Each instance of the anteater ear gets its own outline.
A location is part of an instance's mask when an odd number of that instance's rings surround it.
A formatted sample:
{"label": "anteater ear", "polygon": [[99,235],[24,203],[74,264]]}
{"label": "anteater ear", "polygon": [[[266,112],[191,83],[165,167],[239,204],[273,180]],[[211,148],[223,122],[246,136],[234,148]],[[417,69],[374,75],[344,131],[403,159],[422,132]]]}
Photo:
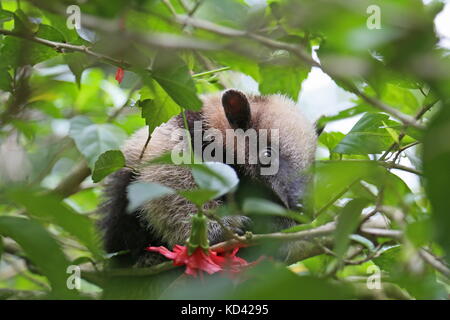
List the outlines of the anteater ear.
{"label": "anteater ear", "polygon": [[250,127],[251,116],[250,107],[249,103],[245,94],[237,90],[230,89],[225,92],[222,97],[222,104],[224,108],[225,114],[231,127],[234,129],[240,128],[245,130]]}

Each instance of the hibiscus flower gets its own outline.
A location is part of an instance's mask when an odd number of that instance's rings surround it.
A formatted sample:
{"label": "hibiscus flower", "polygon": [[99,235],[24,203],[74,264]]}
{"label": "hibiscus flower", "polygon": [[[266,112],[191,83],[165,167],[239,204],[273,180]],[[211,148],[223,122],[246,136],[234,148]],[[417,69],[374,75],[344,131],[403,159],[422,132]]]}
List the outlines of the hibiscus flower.
{"label": "hibiscus flower", "polygon": [[228,271],[232,273],[238,273],[245,267],[251,265],[245,260],[236,256],[239,248],[235,248],[231,251],[219,252],[209,249],[205,250],[200,247],[196,248],[194,252],[190,255],[189,254],[187,246],[175,245],[172,252],[163,246],[157,247],[147,247],[146,250],[153,252],[158,252],[169,259],[173,260],[173,264],[176,266],[186,265],[186,269],[185,273],[192,276],[197,276],[197,273],[205,271],[209,274],[212,274],[221,271]]}

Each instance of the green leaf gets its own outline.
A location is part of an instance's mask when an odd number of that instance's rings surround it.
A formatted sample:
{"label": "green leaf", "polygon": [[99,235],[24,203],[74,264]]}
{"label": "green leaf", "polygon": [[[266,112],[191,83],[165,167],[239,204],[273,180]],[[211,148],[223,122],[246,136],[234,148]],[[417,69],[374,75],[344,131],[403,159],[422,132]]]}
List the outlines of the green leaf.
{"label": "green leaf", "polygon": [[431,202],[432,208],[432,214],[431,216],[436,238],[439,243],[446,252],[446,260],[450,263],[450,238],[448,232],[448,227],[450,224],[450,205],[448,191],[448,186],[450,174],[450,141],[448,138],[450,135],[450,106],[448,103],[442,106],[439,113],[435,115],[428,127],[424,140],[423,164],[425,177],[427,182],[425,186],[427,194]]}
{"label": "green leaf", "polygon": [[70,120],[70,135],[73,139],[74,136],[80,136],[85,128],[91,125],[93,125],[93,122],[88,118],[84,116],[76,116]]}
{"label": "green leaf", "polygon": [[76,82],[79,88],[81,85],[81,79],[83,71],[87,68],[88,68],[91,63],[87,57],[84,53],[74,52],[76,53],[68,53],[64,55],[64,60],[69,67],[71,71],[74,75],[76,79]]}
{"label": "green leaf", "polygon": [[406,228],[406,234],[409,240],[418,248],[424,246],[432,240],[433,231],[431,219],[427,218],[429,219],[424,219],[420,221],[415,221],[408,224]]}
{"label": "green leaf", "polygon": [[3,238],[4,237],[0,236],[0,261],[4,252],[4,245]]}
{"label": "green leaf", "polygon": [[216,191],[212,190],[199,189],[195,189],[193,190],[182,190],[178,191],[178,195],[179,194],[197,206],[201,206],[212,199],[214,199],[216,194]]}
{"label": "green leaf", "polygon": [[383,122],[393,126],[396,122],[390,120],[388,115],[377,113],[366,113],[354,126],[351,130],[340,142],[333,150],[334,152],[348,154],[360,154],[362,155],[379,153],[387,149],[394,141],[390,135],[383,126]]}
{"label": "green leaf", "polygon": [[57,30],[64,36],[65,42],[73,44],[81,44],[82,40],[79,37],[76,29],[71,29],[67,28],[67,18],[66,16],[50,13],[47,10],[45,13],[45,17],[49,20],[52,26],[53,27]]}
{"label": "green leaf", "polygon": [[401,246],[394,246],[386,249],[382,251],[382,254],[371,260],[384,271],[391,272],[395,270],[395,269],[399,263],[401,258],[402,248]]}
{"label": "green leaf", "polygon": [[213,52],[207,54],[211,57],[221,65],[225,66],[229,66],[232,70],[241,72],[252,77],[256,81],[260,81],[260,73],[258,64],[253,60],[237,54],[228,52],[216,51],[218,52]]}
{"label": "green leaf", "polygon": [[[375,168],[374,167],[371,174],[364,177],[365,181],[378,187],[379,190],[384,189],[383,198],[383,204],[391,206],[402,206],[404,203],[406,197],[412,193],[410,189],[403,180],[396,175],[392,173],[386,168],[379,166]],[[416,206],[415,202],[411,202],[411,209]],[[414,210],[410,210],[410,214],[414,214]]]}
{"label": "green leaf", "polygon": [[156,183],[139,182],[135,182],[128,186],[127,190],[129,203],[127,207],[127,211],[131,213],[140,207],[140,206],[149,201],[155,199],[168,195],[174,194],[176,192],[170,188],[164,186]]}
{"label": "green leaf", "polygon": [[62,228],[77,239],[89,249],[93,255],[99,258],[103,255],[96,229],[92,220],[88,217],[78,213],[61,201],[61,199],[51,194],[45,195],[28,191],[30,190],[19,189],[8,192],[9,198],[26,209],[27,213],[36,218],[46,222],[54,224]]}
{"label": "green leaf", "polygon": [[345,136],[342,132],[322,132],[319,137],[319,143],[320,143],[326,147],[329,151],[330,155],[330,159],[339,158],[339,155],[332,151],[334,150],[334,149]]}
{"label": "green leaf", "polygon": [[7,69],[6,68],[2,68],[1,70],[0,68],[0,90],[8,92],[12,92],[12,78]]}
{"label": "green leaf", "polygon": [[284,216],[288,213],[283,207],[273,202],[263,199],[253,198],[245,199],[243,204],[242,209],[245,215],[250,215],[254,214],[261,215],[267,215]]}
{"label": "green leaf", "polygon": [[94,124],[88,119],[82,116],[77,116],[71,120],[71,124],[70,135],[74,140],[78,149],[84,156],[88,162],[90,168],[92,169],[95,167],[95,163],[101,154],[107,151],[112,150],[120,149],[121,146],[126,137],[125,132],[117,126],[110,124]]}
{"label": "green leaf", "polygon": [[286,59],[278,59],[275,61],[269,62],[260,65],[260,75],[261,79],[259,87],[261,94],[275,94],[280,93],[288,96],[295,101],[297,101],[303,80],[305,80],[311,68],[309,67],[294,65]]}
{"label": "green leaf", "polygon": [[178,115],[181,111],[180,107],[172,99],[161,87],[158,83],[149,77],[144,77],[144,81],[146,86],[140,90],[141,99],[138,104],[141,108],[142,118],[144,118],[146,123],[149,127],[150,134],[155,128],[171,119],[173,116]]}
{"label": "green leaf", "polygon": [[305,199],[306,201],[307,207],[314,208],[316,213],[321,212],[328,206],[329,206],[342,195],[349,190],[352,185],[362,179],[367,179],[367,177],[376,176],[378,167],[375,163],[367,162],[359,162],[341,161],[339,162],[327,162],[317,163],[315,167],[313,189],[310,195]]}
{"label": "green leaf", "polygon": [[286,268],[269,262],[265,262],[257,265],[251,272],[252,276],[248,282],[240,284],[237,288],[236,294],[232,296],[236,299],[253,299],[257,300],[262,299],[321,299],[341,299],[350,298],[351,288],[345,284],[332,282],[327,279],[315,277],[310,275],[299,275],[295,274]]}
{"label": "green leaf", "polygon": [[206,163],[192,165],[192,173],[196,183],[202,189],[216,191],[211,199],[219,197],[225,194],[238,185],[239,180],[235,171],[229,166],[223,163],[215,162],[204,162]]}
{"label": "green leaf", "polygon": [[384,85],[381,96],[380,95],[380,100],[387,104],[396,108],[405,113],[409,114],[413,114],[417,112],[420,106],[419,103],[413,93],[408,89],[407,89],[389,83]]}
{"label": "green leaf", "polygon": [[117,150],[110,150],[100,155],[98,159],[95,163],[94,172],[93,170],[92,178],[95,183],[97,183],[110,174],[124,167],[125,165],[125,158],[121,151]]}
{"label": "green leaf", "polygon": [[349,236],[355,231],[359,224],[362,211],[367,204],[367,199],[354,199],[349,201],[342,210],[337,220],[337,225],[335,233],[334,246],[334,251],[338,259],[343,259],[346,252],[350,243],[350,239]]}
{"label": "green leaf", "polygon": [[352,288],[347,284],[341,283],[324,278],[315,277],[310,275],[298,275],[291,271],[283,265],[265,259],[248,270],[245,274],[248,277],[246,281],[234,285],[230,280],[223,277],[211,277],[208,281],[208,285],[204,286],[202,290],[198,290],[200,282],[191,277],[175,288],[174,286],[168,288],[163,295],[163,299],[216,299],[220,300],[227,299],[247,300],[296,299],[302,300],[329,299],[347,299],[351,298]]}
{"label": "green leaf", "polygon": [[148,99],[142,100],[138,103],[142,110],[142,118],[144,118],[146,123],[149,127],[149,132],[153,132],[155,128],[171,119],[174,116],[180,113],[180,108],[167,94],[157,83],[153,83],[152,90],[152,98]]}
{"label": "green leaf", "polygon": [[[0,51],[0,55],[2,58],[0,62],[0,66],[12,67],[14,68],[18,66],[29,64],[30,65],[34,65],[52,58],[58,55],[57,51],[47,46],[10,36],[5,36],[4,44]],[[40,25],[39,29],[35,36],[44,39],[59,42],[64,41],[64,38],[60,32],[48,25]]]}
{"label": "green leaf", "polygon": [[352,117],[365,112],[373,112],[377,110],[371,106],[368,106],[364,104],[362,104],[341,111],[334,115],[320,117],[317,122],[317,127],[325,127],[326,124],[330,122],[344,119]]}
{"label": "green leaf", "polygon": [[399,139],[399,135],[396,131],[391,128],[389,128],[387,124],[383,121],[382,122],[385,128],[388,132],[391,137],[397,144],[400,143]]}
{"label": "green leaf", "polygon": [[203,104],[197,96],[195,84],[188,68],[184,61],[176,55],[170,54],[166,52],[161,52],[155,56],[153,64],[152,76],[178,105],[183,108],[193,110],[200,110]]}
{"label": "green leaf", "polygon": [[196,16],[203,19],[211,21],[228,26],[242,27],[246,26],[242,24],[246,21],[247,14],[248,16],[249,7],[247,3],[241,0],[230,0],[226,1],[218,0],[211,0],[205,2],[200,6],[196,12]]}
{"label": "green leaf", "polygon": [[14,14],[13,12],[1,9],[0,10],[0,23],[1,23],[15,19],[14,18]]}
{"label": "green leaf", "polygon": [[53,237],[41,225],[35,221],[18,217],[0,216],[0,234],[13,239],[21,246],[25,253],[30,259],[49,280],[55,293],[59,298],[66,297],[73,297],[76,295],[67,289],[66,282],[67,278],[66,269],[69,264],[60,247]]}

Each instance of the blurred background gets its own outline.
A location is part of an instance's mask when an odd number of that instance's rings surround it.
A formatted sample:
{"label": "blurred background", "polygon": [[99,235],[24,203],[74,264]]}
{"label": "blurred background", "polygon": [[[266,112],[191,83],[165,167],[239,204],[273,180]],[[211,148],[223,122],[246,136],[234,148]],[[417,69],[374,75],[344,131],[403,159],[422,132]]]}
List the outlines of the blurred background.
{"label": "blurred background", "polygon": [[[192,289],[200,284],[187,282],[181,291],[169,290],[166,297],[259,298],[326,299],[448,299],[448,255],[450,246],[447,183],[449,177],[450,1],[373,1],[183,0],[161,1],[157,0],[33,1],[1,0],[0,12],[0,299],[45,298],[157,298],[149,288],[155,285],[165,289],[177,274],[163,274],[159,277],[133,277],[133,270],[119,277],[100,273],[111,257],[103,252],[96,224],[105,176],[92,179],[99,159],[106,151],[119,150],[124,140],[139,128],[148,125],[150,131],[183,110],[198,110],[198,95],[233,88],[256,94],[284,94],[293,99],[306,116],[324,130],[319,139],[315,185],[311,187],[302,228],[290,232],[313,229],[329,222],[355,218],[344,212],[373,213],[401,237],[363,236],[352,222],[339,230],[337,238],[290,267],[264,262],[249,275],[258,281],[232,287],[229,279],[213,278],[210,285],[201,290]],[[80,266],[86,273],[79,290],[67,289],[67,265]],[[371,290],[366,284],[374,265],[383,274],[383,290]],[[369,29],[368,20],[374,13],[366,11],[372,4],[380,9],[380,29]],[[74,3],[79,7],[81,28],[68,28],[67,23],[77,11],[67,10]],[[117,169],[124,165],[111,164]]]}

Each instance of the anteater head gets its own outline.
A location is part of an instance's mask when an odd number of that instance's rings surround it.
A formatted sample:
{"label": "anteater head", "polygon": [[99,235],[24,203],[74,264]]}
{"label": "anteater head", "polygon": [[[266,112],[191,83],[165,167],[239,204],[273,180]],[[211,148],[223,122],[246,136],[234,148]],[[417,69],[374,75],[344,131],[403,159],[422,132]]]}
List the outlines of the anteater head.
{"label": "anteater head", "polygon": [[283,95],[271,95],[267,96],[247,95],[237,90],[231,89],[219,94],[204,97],[204,106],[202,112],[202,119],[204,123],[201,130],[207,143],[203,143],[203,160],[221,161],[231,165],[237,172],[241,181],[247,181],[256,182],[265,186],[277,196],[280,203],[291,209],[295,209],[304,192],[305,185],[308,179],[307,170],[314,158],[317,140],[314,125],[308,121],[293,101]]}

